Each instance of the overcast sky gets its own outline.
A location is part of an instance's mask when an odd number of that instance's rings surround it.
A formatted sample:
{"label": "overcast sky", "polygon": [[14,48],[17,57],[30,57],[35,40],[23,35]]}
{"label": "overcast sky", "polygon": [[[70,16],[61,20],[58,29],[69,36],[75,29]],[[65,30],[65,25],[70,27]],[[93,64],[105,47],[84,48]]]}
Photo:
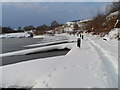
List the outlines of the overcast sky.
{"label": "overcast sky", "polygon": [[10,26],[14,28],[16,28],[20,26],[22,27],[28,25],[34,25],[36,26],[44,24],[50,25],[50,23],[54,20],[58,21],[60,23],[64,23],[68,21],[83,19],[87,19],[91,18],[96,15],[96,13],[100,12],[104,12],[105,10],[106,5],[110,4],[109,3],[103,2],[48,2],[50,3],[42,2],[9,2],[4,2],[2,5],[2,22],[3,26]]}
{"label": "overcast sky", "polygon": [[117,1],[119,0],[0,0],[3,2],[110,2]]}

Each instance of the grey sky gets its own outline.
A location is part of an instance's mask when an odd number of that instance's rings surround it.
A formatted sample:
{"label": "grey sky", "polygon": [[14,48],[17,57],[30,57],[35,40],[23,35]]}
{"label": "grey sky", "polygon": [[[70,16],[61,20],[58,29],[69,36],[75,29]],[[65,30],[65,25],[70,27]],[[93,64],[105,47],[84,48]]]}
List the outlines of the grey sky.
{"label": "grey sky", "polygon": [[68,21],[76,20],[80,19],[87,19],[91,18],[96,15],[96,13],[100,12],[104,12],[105,10],[106,5],[108,5],[108,3],[104,2],[48,2],[50,3],[42,2],[4,2],[2,5],[2,22],[3,26],[12,26],[10,27],[16,28],[20,26],[33,25],[37,26],[40,25],[45,24],[50,25],[51,21],[55,20],[59,22],[60,23],[64,23]]}

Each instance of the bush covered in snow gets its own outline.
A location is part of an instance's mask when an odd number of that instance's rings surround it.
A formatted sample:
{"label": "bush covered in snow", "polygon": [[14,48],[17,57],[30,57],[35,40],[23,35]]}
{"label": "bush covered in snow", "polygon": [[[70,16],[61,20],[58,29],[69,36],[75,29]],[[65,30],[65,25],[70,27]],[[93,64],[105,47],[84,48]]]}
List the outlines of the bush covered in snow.
{"label": "bush covered in snow", "polygon": [[112,29],[107,35],[106,34],[104,38],[109,39],[118,39],[119,41],[120,37],[120,31],[119,33],[120,29],[120,28],[116,28]]}
{"label": "bush covered in snow", "polygon": [[98,13],[99,14],[94,17],[93,18],[92,20],[85,25],[85,30],[86,28],[87,32],[92,32],[95,34],[93,35],[104,34],[102,36],[107,33],[109,33],[112,29],[116,28],[120,28],[120,1],[118,2],[113,2],[112,4],[108,5],[107,9],[106,7],[106,12],[108,13],[104,14]]}

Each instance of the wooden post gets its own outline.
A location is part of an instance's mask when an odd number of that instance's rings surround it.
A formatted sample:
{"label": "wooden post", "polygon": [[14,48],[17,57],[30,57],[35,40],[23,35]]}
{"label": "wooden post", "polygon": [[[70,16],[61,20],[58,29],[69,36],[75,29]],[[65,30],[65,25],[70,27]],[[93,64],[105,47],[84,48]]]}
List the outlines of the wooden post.
{"label": "wooden post", "polygon": [[79,37],[77,40],[77,47],[79,47],[80,49],[81,45],[81,39]]}
{"label": "wooden post", "polygon": [[82,34],[82,39],[84,39],[84,36]]}

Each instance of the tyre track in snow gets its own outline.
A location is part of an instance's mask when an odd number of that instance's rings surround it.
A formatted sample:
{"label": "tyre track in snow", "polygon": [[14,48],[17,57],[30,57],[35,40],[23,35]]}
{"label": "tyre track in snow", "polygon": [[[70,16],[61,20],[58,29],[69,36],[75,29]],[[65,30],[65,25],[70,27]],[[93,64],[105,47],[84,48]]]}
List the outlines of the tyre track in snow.
{"label": "tyre track in snow", "polygon": [[113,62],[113,60],[109,57],[111,57],[105,50],[100,47],[100,45],[99,45],[92,40],[88,38],[88,40],[95,49],[97,52],[105,67],[107,71],[108,75],[110,79],[110,83],[112,86],[113,87],[118,87],[118,67],[117,63]]}

